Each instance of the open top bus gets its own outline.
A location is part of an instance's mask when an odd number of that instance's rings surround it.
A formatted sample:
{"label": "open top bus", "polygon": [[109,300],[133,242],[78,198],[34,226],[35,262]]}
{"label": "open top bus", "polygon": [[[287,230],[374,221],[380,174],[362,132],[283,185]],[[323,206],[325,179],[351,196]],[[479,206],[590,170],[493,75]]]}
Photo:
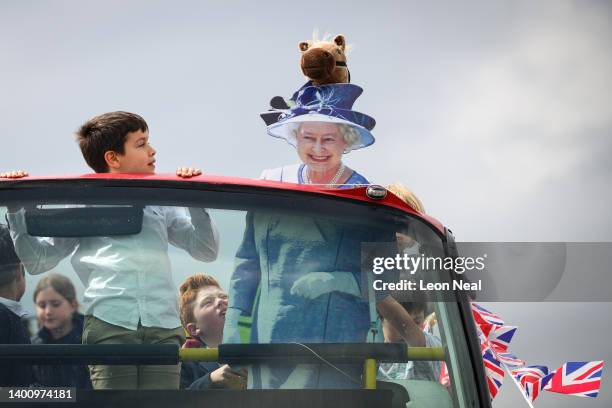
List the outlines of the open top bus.
{"label": "open top bus", "polygon": [[[366,269],[373,252],[394,246],[397,232],[408,233],[418,245],[420,255],[452,257],[457,255],[452,234],[435,219],[419,213],[378,185],[339,189],[203,175],[185,180],[174,176],[98,175],[60,178],[30,178],[0,181],[0,218],[10,220],[17,212],[29,236],[76,240],[78,245],[100,236],[141,241],[142,252],[132,266],[145,279],[159,279],[159,284],[173,285],[174,291],[189,276],[200,271],[215,277],[230,294],[230,305],[246,305],[236,327],[224,329],[236,333],[238,340],[208,349],[181,349],[172,346],[76,345],[64,346],[0,345],[0,361],[18,361],[24,364],[177,364],[181,361],[214,361],[247,367],[292,367],[286,373],[295,381],[249,383],[248,390],[75,390],[77,406],[97,407],[108,406],[186,407],[219,404],[231,406],[436,407],[490,407],[490,402],[478,340],[467,296],[460,292],[428,300],[428,312],[435,313],[441,347],[411,347],[405,344],[383,342],[375,306],[380,294],[373,289],[376,281],[398,279],[392,271],[377,275]],[[142,235],[146,225],[146,210],[154,208],[204,209],[217,228],[220,247],[214,262],[200,262],[173,245],[160,249],[149,245]],[[321,333],[308,329],[326,319],[310,301],[289,299],[289,304],[276,305],[281,314],[266,314],[266,307],[279,300],[277,290],[301,274],[314,271],[333,273],[338,270],[354,274],[360,293],[336,293],[334,299],[349,300],[364,311],[336,314]],[[380,364],[396,362],[407,363],[425,360],[443,363],[449,375],[446,387],[436,380],[416,378],[382,380],[378,374]],[[236,271],[250,235],[265,235],[265,239],[255,239],[249,250],[277,265],[266,277],[251,275],[244,269],[241,281],[251,284],[250,299],[244,302],[238,290]],[[70,255],[58,260],[52,270],[72,278],[81,299],[94,276],[73,266]],[[172,270],[171,282],[147,273],[147,262],[169,262]],[[304,380],[296,367],[316,367],[318,379],[315,383]],[[427,275],[434,283],[451,281],[449,273],[437,272]],[[30,291],[42,274],[28,273],[25,283]],[[336,374],[348,381],[321,381],[324,372]],[[22,259],[28,270],[34,268],[38,259]],[[281,317],[286,320],[283,326],[275,325]],[[284,297],[293,296],[286,287]]]}

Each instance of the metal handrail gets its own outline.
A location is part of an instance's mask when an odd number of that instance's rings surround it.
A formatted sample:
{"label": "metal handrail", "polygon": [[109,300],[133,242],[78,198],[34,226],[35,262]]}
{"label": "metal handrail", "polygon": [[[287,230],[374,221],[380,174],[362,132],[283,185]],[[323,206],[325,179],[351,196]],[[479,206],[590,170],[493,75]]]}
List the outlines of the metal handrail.
{"label": "metal handrail", "polygon": [[445,361],[445,349],[441,347],[410,347],[405,344],[365,343],[286,343],[282,344],[223,344],[216,348],[190,348],[180,349],[175,345],[137,345],[115,344],[85,345],[74,344],[58,345],[0,345],[0,360],[15,360],[21,363],[42,365],[59,364],[149,365],[175,365],[182,361],[195,361],[249,364],[265,363],[267,361],[286,361],[290,363],[311,363],[323,360],[329,363],[363,363],[364,389],[376,389],[377,362],[386,361],[396,362],[419,361]]}

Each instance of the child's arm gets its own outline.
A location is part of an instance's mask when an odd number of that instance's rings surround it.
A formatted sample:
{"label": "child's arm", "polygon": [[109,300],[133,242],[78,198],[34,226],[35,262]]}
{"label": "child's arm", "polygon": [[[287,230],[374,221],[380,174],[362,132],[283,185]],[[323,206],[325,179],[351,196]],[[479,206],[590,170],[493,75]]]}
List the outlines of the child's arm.
{"label": "child's arm", "polygon": [[241,368],[236,370],[232,369],[229,365],[225,364],[216,370],[210,373],[210,381],[215,385],[230,389],[235,389],[237,390],[246,389],[247,383],[247,372],[245,368]]}
{"label": "child's arm", "polygon": [[377,303],[377,310],[385,320],[388,320],[395,329],[402,337],[406,342],[412,346],[419,347],[423,347],[426,345],[425,336],[422,330],[416,325],[408,312],[391,296],[387,296],[382,300]]}
{"label": "child's arm", "polygon": [[212,262],[217,258],[219,247],[219,239],[217,230],[205,209],[201,208],[189,208],[189,216],[185,208],[166,208],[167,213],[168,237],[170,243],[175,246],[185,250],[195,259],[206,262]]}
{"label": "child's arm", "polygon": [[[204,390],[214,388],[241,389],[246,389],[247,381],[247,371],[243,368],[239,370],[233,370],[229,365],[225,364],[219,368],[204,375],[194,380],[192,383],[185,387],[189,390]],[[181,380],[183,380],[183,376],[181,376]]]}
{"label": "child's arm", "polygon": [[30,274],[39,274],[47,271],[53,268],[63,259],[70,255],[74,250],[78,244],[78,239],[74,238],[59,238],[37,237],[30,236],[27,232],[25,221],[25,211],[23,208],[17,210],[11,208],[7,214],[11,236],[13,240],[17,254]]}

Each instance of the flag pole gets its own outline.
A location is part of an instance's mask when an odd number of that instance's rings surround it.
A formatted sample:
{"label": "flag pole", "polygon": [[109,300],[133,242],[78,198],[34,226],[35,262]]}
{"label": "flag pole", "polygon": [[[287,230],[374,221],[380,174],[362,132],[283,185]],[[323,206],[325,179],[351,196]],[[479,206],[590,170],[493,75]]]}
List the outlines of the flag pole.
{"label": "flag pole", "polygon": [[533,404],[532,403],[525,394],[523,389],[522,387],[511,373],[511,370],[507,367],[505,363],[501,362],[500,362],[517,387],[518,387],[519,391],[529,406],[530,408],[534,408]]}

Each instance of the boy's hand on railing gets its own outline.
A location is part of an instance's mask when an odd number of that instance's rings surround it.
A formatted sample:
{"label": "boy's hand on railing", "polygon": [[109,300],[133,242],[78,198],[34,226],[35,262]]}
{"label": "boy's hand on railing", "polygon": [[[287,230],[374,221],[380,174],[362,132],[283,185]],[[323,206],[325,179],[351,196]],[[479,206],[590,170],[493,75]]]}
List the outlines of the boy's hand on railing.
{"label": "boy's hand on railing", "polygon": [[230,389],[241,390],[246,389],[247,383],[247,373],[246,369],[242,368],[236,371],[232,370],[229,365],[225,364],[218,369],[212,372],[210,375],[211,382],[216,385],[220,385]]}
{"label": "boy's hand on railing", "polygon": [[27,171],[21,170],[15,170],[17,171],[0,172],[0,178],[21,178],[26,177],[29,175]]}
{"label": "boy's hand on railing", "polygon": [[353,273],[349,272],[336,271],[334,272],[311,272],[300,278],[295,282],[291,288],[290,293],[295,296],[299,296],[311,300],[328,293],[335,291],[341,292],[355,296],[361,296],[361,293]]}
{"label": "boy's hand on railing", "polygon": [[188,178],[200,175],[203,173],[200,169],[191,167],[178,167],[176,171],[176,175],[183,178]]}

